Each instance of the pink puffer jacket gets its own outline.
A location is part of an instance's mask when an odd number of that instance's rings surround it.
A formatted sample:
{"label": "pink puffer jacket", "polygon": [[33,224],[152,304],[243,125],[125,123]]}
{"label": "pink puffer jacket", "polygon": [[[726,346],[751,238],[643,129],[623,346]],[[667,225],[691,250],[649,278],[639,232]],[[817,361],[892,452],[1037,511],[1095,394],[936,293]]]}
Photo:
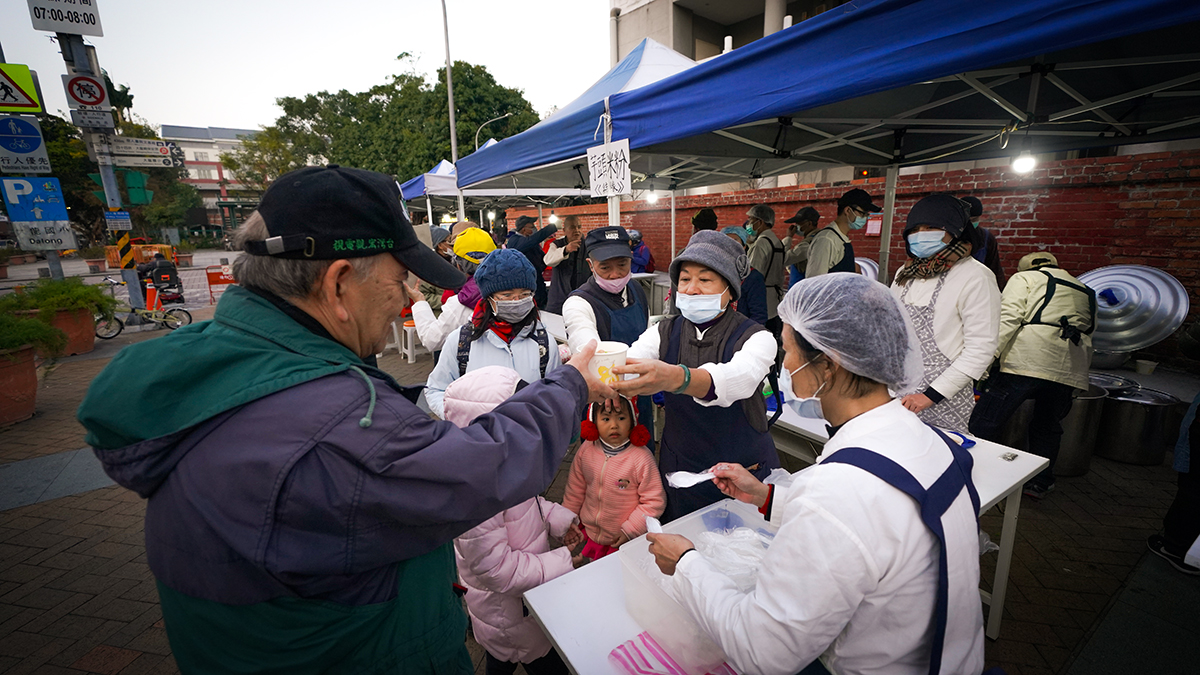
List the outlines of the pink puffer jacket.
{"label": "pink puffer jacket", "polygon": [[[550,650],[551,644],[532,616],[524,616],[521,594],[573,569],[569,550],[564,547],[551,551],[547,534],[562,538],[575,518],[574,513],[557,504],[536,497],[500,513],[454,540],[457,562],[461,582],[467,587],[466,601],[476,640],[493,656],[503,661],[527,663],[543,656]],[[464,427],[477,416],[488,412],[512,395],[520,378],[514,370],[498,366],[489,366],[468,373],[447,387],[444,400],[446,420]]]}

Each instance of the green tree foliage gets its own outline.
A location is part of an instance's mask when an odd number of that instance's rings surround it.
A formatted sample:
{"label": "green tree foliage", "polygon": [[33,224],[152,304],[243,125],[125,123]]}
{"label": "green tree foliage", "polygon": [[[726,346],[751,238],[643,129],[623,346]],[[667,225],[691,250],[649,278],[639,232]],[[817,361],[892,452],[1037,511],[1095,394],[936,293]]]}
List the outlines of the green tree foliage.
{"label": "green tree foliage", "polygon": [[103,215],[106,206],[98,201],[91,191],[100,189],[87,175],[97,171],[97,167],[89,158],[80,130],[69,122],[53,115],[39,115],[38,119],[43,135],[54,176],[59,178],[73,227],[86,242],[102,242],[105,235],[105,226]]}
{"label": "green tree foliage", "polygon": [[[444,68],[439,70],[437,82],[432,83],[412,72],[393,76],[389,82],[355,94],[345,90],[277,99],[284,115],[243,144],[239,152],[221,154],[221,163],[243,183],[262,190],[281,173],[310,164],[335,163],[383,172],[404,180],[430,169],[440,160],[452,157]],[[480,144],[490,138],[506,138],[537,124],[538,117],[520,90],[501,86],[485,67],[455,61],[453,73],[457,132],[460,157],[473,152],[475,132],[481,123],[510,112],[512,116],[488,125],[480,134]],[[408,61],[409,55],[401,54],[400,61]]]}
{"label": "green tree foliage", "polygon": [[115,85],[106,70],[102,70],[109,101],[115,112],[117,122],[124,122],[130,119],[128,114],[132,107],[134,97],[130,92],[128,85]]}

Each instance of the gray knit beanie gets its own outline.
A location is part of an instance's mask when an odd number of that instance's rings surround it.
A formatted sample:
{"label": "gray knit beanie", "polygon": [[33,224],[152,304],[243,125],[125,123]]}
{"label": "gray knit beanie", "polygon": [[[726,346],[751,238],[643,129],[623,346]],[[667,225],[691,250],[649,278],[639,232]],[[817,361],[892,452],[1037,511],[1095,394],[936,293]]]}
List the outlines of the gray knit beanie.
{"label": "gray knit beanie", "polygon": [[716,271],[728,284],[734,301],[739,298],[741,282],[750,272],[749,261],[742,247],[731,238],[714,230],[701,230],[694,234],[686,247],[670,264],[669,274],[673,287],[677,288],[681,264],[685,262],[697,263]]}

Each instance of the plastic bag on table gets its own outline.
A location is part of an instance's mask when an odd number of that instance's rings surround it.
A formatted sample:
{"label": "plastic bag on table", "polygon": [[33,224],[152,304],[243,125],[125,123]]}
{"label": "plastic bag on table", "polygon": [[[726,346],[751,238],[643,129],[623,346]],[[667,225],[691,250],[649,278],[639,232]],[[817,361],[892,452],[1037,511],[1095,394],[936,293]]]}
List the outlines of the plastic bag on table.
{"label": "plastic bag on table", "polygon": [[1000,547],[995,542],[991,541],[987,532],[980,530],[979,533],[979,548],[981,556],[994,551],[999,551]]}
{"label": "plastic bag on table", "polygon": [[[632,675],[676,675],[689,672],[682,666],[647,632],[643,632],[633,639],[625,642],[613,649],[608,658],[609,663],[616,671]],[[715,668],[709,670],[703,675],[737,675],[735,671],[725,663]]]}
{"label": "plastic bag on table", "polygon": [[699,535],[695,544],[698,552],[719,570],[731,578],[741,592],[749,592],[755,587],[758,573],[764,557],[773,537],[767,533],[753,530],[746,527],[740,527],[726,532],[704,532]]}
{"label": "plastic bag on table", "polygon": [[782,487],[786,487],[790,485],[794,479],[795,475],[782,468],[775,468],[762,483],[769,485],[773,484]]}

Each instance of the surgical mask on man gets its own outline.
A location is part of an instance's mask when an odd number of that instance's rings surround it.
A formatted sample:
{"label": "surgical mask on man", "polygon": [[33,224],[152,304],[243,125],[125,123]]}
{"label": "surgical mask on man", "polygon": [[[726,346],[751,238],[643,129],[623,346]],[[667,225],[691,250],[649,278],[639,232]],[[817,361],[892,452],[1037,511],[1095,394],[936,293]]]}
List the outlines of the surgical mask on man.
{"label": "surgical mask on man", "polygon": [[861,215],[848,222],[849,229],[854,230],[858,230],[864,228],[867,222],[867,216]]}
{"label": "surgical mask on man", "polygon": [[980,223],[980,219],[976,219],[971,221],[971,223],[974,228],[978,228]]}
{"label": "surgical mask on man", "polygon": [[821,401],[817,396],[825,387],[828,381],[822,383],[812,397],[800,398],[795,395],[791,378],[793,374],[803,369],[813,362],[809,361],[792,371],[781,369],[779,380],[779,386],[786,404],[799,416],[812,419],[824,419]]}
{"label": "surgical mask on man", "polygon": [[695,324],[701,324],[710,321],[718,316],[724,308],[721,303],[723,294],[691,295],[679,293],[675,297],[675,306],[685,318]]}
{"label": "surgical mask on man", "polygon": [[613,280],[605,279],[598,274],[594,274],[594,278],[597,286],[606,291],[614,294],[621,293],[625,288],[632,277],[632,273],[628,273],[622,277]]}
{"label": "surgical mask on man", "polygon": [[531,296],[518,300],[493,300],[493,310],[497,318],[508,323],[513,324],[517,323],[527,317],[534,307],[534,298]]}
{"label": "surgical mask on man", "polygon": [[917,258],[922,259],[930,257],[940,252],[949,245],[943,241],[945,233],[939,230],[931,230],[933,231],[916,232],[909,234],[907,239],[911,253]]}

